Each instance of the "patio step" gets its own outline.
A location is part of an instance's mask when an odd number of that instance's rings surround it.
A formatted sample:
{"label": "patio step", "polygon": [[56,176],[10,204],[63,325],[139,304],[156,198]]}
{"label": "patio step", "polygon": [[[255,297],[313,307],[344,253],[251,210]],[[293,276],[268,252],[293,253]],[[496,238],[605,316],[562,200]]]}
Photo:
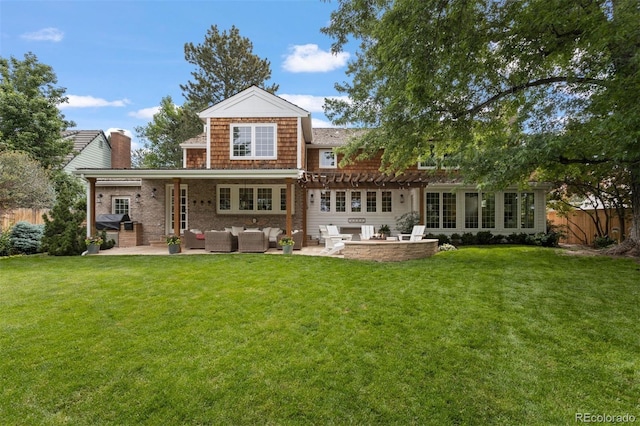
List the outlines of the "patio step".
{"label": "patio step", "polygon": [[166,245],[167,245],[165,240],[156,240],[154,241],[150,241],[150,243],[149,243],[151,247],[166,247]]}

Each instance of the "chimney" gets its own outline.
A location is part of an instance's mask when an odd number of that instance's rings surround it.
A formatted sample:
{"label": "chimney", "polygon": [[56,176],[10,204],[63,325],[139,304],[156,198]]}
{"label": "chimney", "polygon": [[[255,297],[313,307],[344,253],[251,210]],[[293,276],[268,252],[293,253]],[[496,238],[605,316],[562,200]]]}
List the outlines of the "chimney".
{"label": "chimney", "polygon": [[116,169],[131,169],[131,138],[125,135],[123,130],[111,132],[111,168]]}

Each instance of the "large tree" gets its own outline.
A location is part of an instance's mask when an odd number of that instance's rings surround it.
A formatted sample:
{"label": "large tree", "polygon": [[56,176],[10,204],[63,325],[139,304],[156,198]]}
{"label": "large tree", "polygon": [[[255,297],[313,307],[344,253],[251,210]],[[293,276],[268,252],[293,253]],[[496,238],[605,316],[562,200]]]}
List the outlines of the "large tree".
{"label": "large tree", "polygon": [[194,80],[180,86],[187,101],[195,108],[199,110],[221,101],[243,90],[252,85],[258,86],[274,94],[278,88],[277,83],[267,87],[265,82],[271,78],[270,62],[266,59],[262,59],[253,53],[253,43],[247,38],[241,36],[239,30],[233,25],[229,31],[219,31],[217,26],[213,25],[208,31],[202,44],[186,43],[184,48],[186,61],[197,67],[191,74]]}
{"label": "large tree", "polygon": [[144,126],[135,127],[136,132],[143,141],[143,148],[134,152],[136,166],[144,168],[173,168],[182,167],[182,151],[179,145],[187,139],[202,132],[202,124],[189,107],[176,106],[170,95],[162,99],[159,110],[154,116],[152,121]]}
{"label": "large tree", "polygon": [[0,213],[17,208],[43,208],[50,207],[53,203],[55,196],[54,188],[50,178],[50,173],[41,166],[39,162],[33,159],[27,153],[16,151],[0,152]]}
{"label": "large tree", "polygon": [[72,149],[72,143],[61,138],[61,132],[75,124],[66,120],[58,108],[60,104],[66,102],[65,89],[57,86],[57,77],[50,66],[39,63],[37,57],[31,53],[26,53],[23,61],[12,56],[8,59],[0,57],[0,151],[25,151],[47,168],[60,166],[65,157]]}
{"label": "large tree", "polygon": [[185,60],[197,68],[191,74],[194,79],[181,86],[186,102],[181,106],[175,106],[170,96],[163,98],[159,111],[147,125],[136,128],[136,132],[145,142],[143,148],[134,152],[134,163],[140,167],[182,167],[182,152],[179,145],[187,139],[195,136],[202,132],[202,125],[197,113],[211,105],[219,102],[253,85],[258,86],[273,93],[278,89],[278,85],[266,86],[266,82],[271,76],[270,62],[253,54],[253,45],[249,39],[241,36],[238,30],[234,25],[229,32],[225,31],[220,32],[215,24],[208,31],[202,44],[185,43]]}
{"label": "large tree", "polygon": [[336,38],[332,50],[339,51],[352,37],[360,42],[360,50],[347,69],[353,81],[337,85],[337,89],[350,97],[349,102],[328,101],[327,113],[338,124],[355,123],[373,129],[345,151],[352,158],[361,149],[370,153],[384,147],[384,168],[400,171],[424,155],[451,153],[468,180],[497,187],[529,180],[534,173],[561,165],[608,165],[628,172],[634,215],[628,246],[637,248],[640,238],[640,104],[637,99],[640,88],[640,3],[636,0],[567,1],[563,0],[339,0],[339,5],[324,32]]}

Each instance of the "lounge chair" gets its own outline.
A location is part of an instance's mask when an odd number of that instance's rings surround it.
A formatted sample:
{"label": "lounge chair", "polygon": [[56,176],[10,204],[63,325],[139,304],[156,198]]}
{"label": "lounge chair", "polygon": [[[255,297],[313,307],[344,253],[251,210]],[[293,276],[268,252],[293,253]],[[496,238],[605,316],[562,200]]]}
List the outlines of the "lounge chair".
{"label": "lounge chair", "polygon": [[245,231],[238,233],[238,251],[242,252],[265,253],[269,248],[269,237],[264,235],[266,234],[262,231]]}
{"label": "lounge chair", "polygon": [[185,248],[188,249],[205,249],[205,234],[197,232],[193,232],[190,230],[184,230]]}
{"label": "lounge chair", "polygon": [[368,240],[372,238],[375,234],[374,226],[372,225],[362,225],[361,228],[361,232],[360,236],[361,240]]}
{"label": "lounge chair", "polygon": [[426,227],[425,225],[415,225],[412,230],[411,234],[399,234],[399,239],[400,241],[404,240],[413,241],[421,241]]}

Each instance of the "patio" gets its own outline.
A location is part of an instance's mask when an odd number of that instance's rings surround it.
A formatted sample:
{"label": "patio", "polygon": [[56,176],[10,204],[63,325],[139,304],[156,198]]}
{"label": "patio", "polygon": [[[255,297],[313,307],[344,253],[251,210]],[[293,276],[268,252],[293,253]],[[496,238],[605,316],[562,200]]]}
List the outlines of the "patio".
{"label": "patio", "polygon": [[[102,250],[96,255],[169,255],[167,246],[145,245],[147,246],[123,247],[116,247],[106,250]],[[292,255],[322,256],[321,252],[324,246],[311,246],[307,247],[304,247],[300,250],[294,250]],[[229,253],[221,253],[209,252],[204,249],[188,249],[182,248],[181,253],[175,255],[184,255],[205,254],[209,255],[230,254],[244,254],[242,253],[235,252]],[[265,254],[278,254],[282,255],[282,251],[275,248],[269,248]],[[332,257],[344,257],[341,255],[332,255]]]}

